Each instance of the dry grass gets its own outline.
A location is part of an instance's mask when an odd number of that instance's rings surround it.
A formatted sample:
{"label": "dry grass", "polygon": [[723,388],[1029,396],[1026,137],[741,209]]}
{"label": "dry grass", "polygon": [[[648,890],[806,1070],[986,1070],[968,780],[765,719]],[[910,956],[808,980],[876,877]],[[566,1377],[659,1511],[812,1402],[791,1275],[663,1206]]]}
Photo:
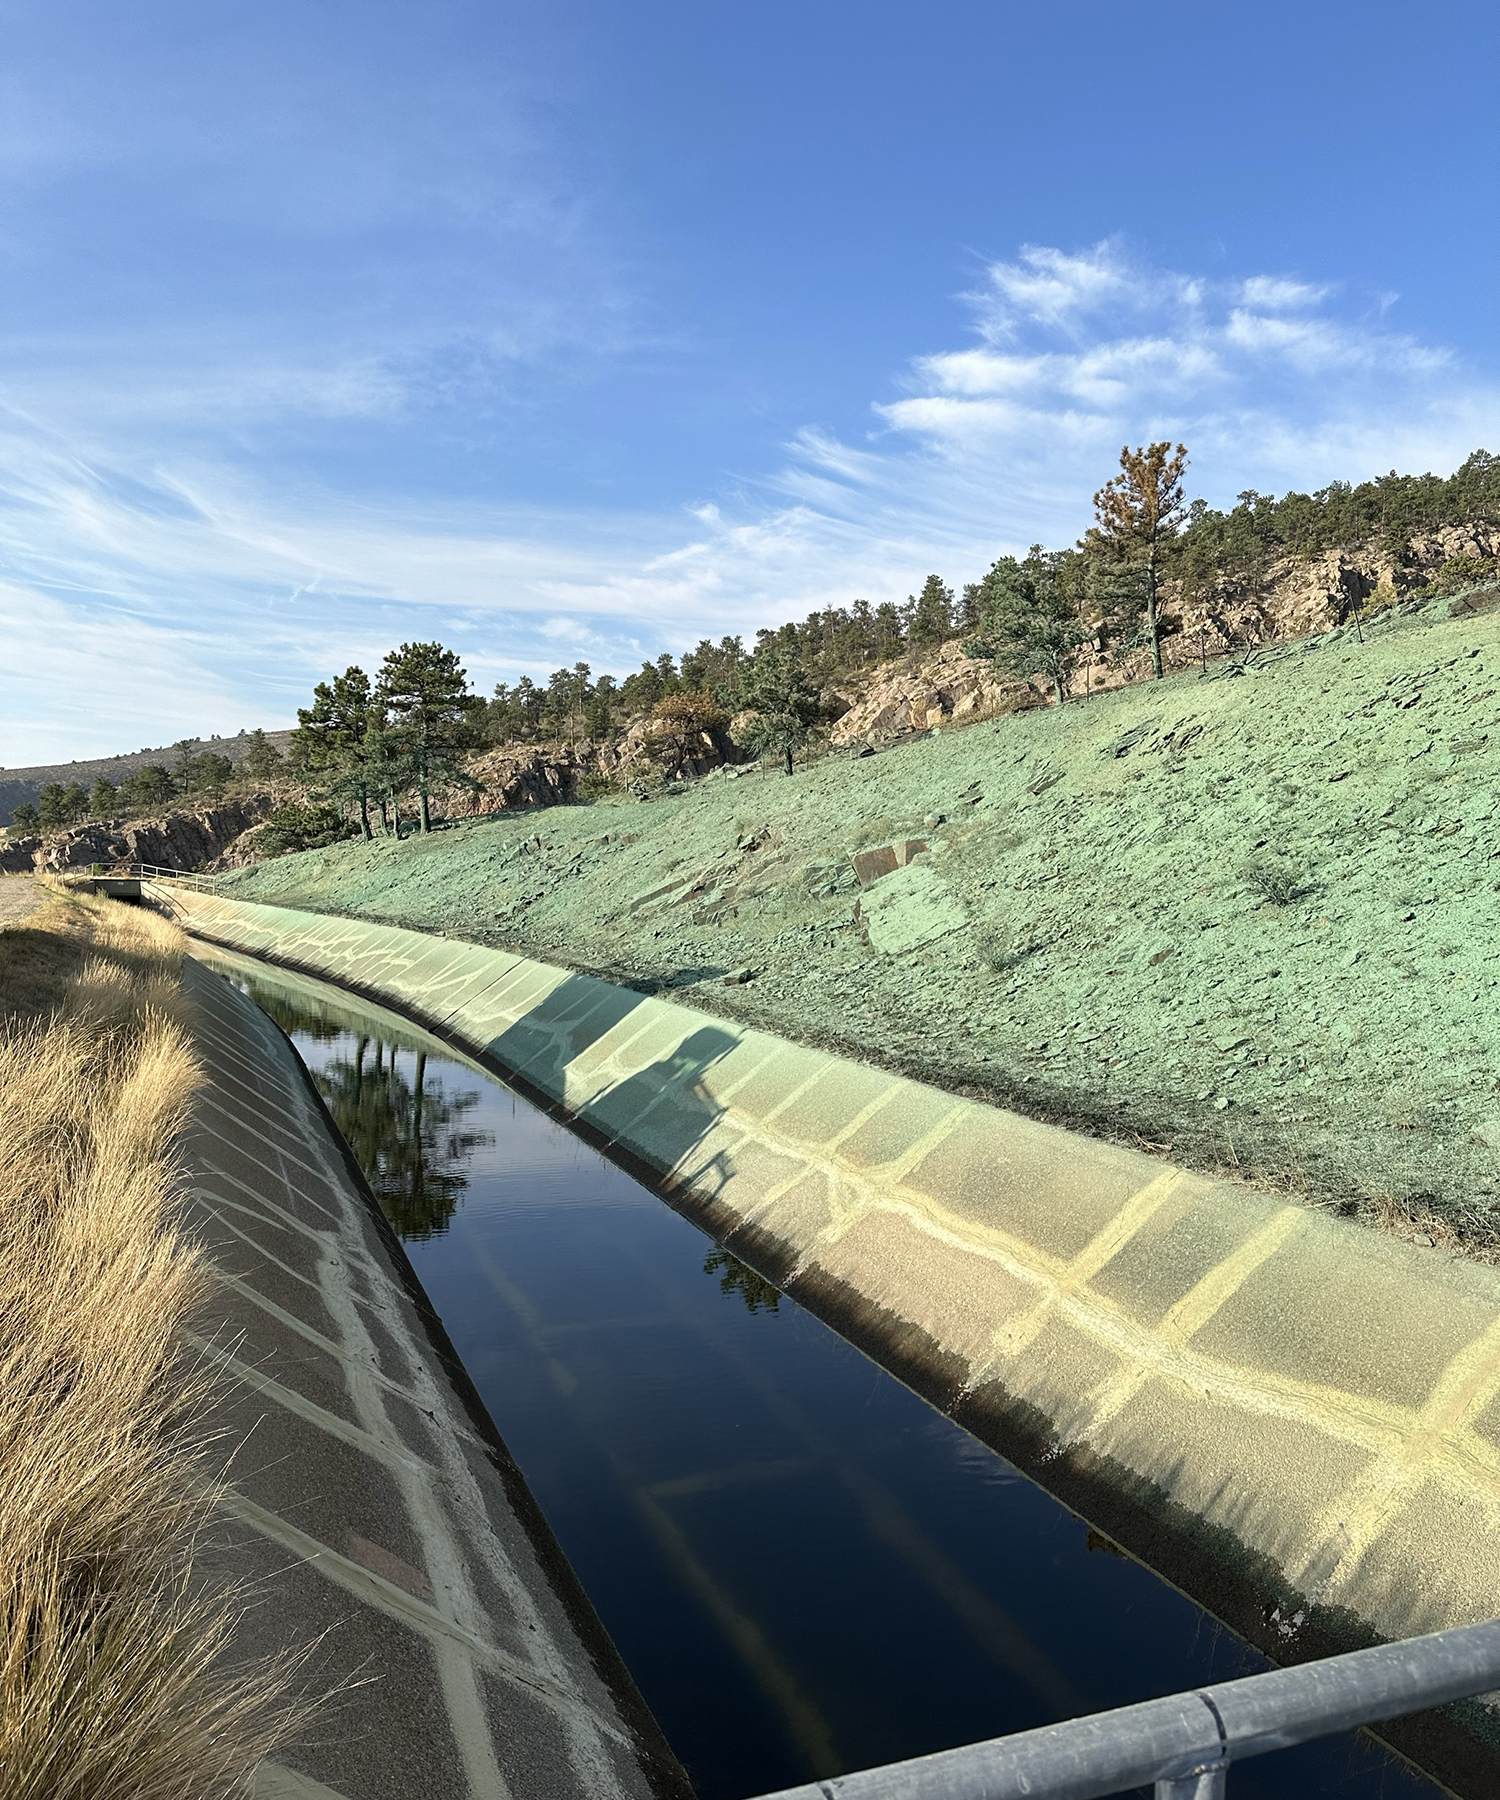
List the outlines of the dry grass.
{"label": "dry grass", "polygon": [[1461,1254],[1473,1260],[1490,1263],[1500,1262],[1500,1247],[1496,1246],[1493,1222],[1486,1215],[1470,1216],[1460,1212],[1436,1210],[1419,1197],[1397,1197],[1387,1192],[1376,1199],[1374,1213],[1375,1222],[1379,1228],[1407,1242],[1430,1248],[1439,1248]]}
{"label": "dry grass", "polygon": [[53,892],[41,912],[0,934],[0,1792],[9,1800],[211,1800],[248,1792],[248,1774],[287,1722],[276,1671],[227,1671],[221,1659],[240,1607],[235,1597],[212,1593],[195,1578],[195,1550],[215,1497],[195,1427],[206,1391],[181,1352],[183,1327],[199,1300],[208,1272],[174,1226],[172,1145],[200,1076],[181,1017],[177,929],[151,913]]}

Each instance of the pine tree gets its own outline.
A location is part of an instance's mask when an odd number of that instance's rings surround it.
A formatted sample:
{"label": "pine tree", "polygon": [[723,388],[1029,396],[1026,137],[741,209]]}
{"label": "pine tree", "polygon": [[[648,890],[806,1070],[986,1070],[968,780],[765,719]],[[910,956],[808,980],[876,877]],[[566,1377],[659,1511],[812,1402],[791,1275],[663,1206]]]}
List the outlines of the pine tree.
{"label": "pine tree", "polygon": [[994,662],[1016,675],[1043,674],[1051,680],[1059,705],[1064,701],[1079,649],[1089,636],[1079,618],[1077,606],[1060,577],[1060,557],[1044,554],[1038,545],[1023,563],[1010,556],[996,561],[982,585],[981,622],[977,635],[964,646],[969,655]]}
{"label": "pine tree", "polygon": [[270,744],[263,729],[258,728],[250,733],[248,748],[240,766],[245,775],[254,781],[263,782],[272,781],[285,770],[285,757]]}
{"label": "pine tree", "polygon": [[431,782],[435,775],[459,776],[455,754],[472,739],[472,719],[485,703],[468,688],[467,675],[456,654],[435,642],[405,643],[384,658],[377,694],[404,741],[418,788],[420,829],[424,834],[431,831],[429,801]]}
{"label": "pine tree", "polygon": [[1140,561],[1144,574],[1145,634],[1150,647],[1154,678],[1162,678],[1161,625],[1158,610],[1158,577],[1162,556],[1187,513],[1182,479],[1188,465],[1186,448],[1163,441],[1132,452],[1128,445],[1122,448],[1119,473],[1093,496],[1097,525],[1089,535],[1128,560]]}
{"label": "pine tree", "polygon": [[327,791],[358,806],[362,834],[367,840],[373,836],[369,815],[369,799],[379,790],[365,766],[369,732],[384,722],[367,673],[353,664],[331,683],[318,683],[311,708],[297,710],[299,723],[292,736],[293,760],[308,773],[320,776]]}
{"label": "pine tree", "polygon": [[95,781],[90,797],[90,813],[93,818],[100,821],[108,821],[115,816],[118,800],[118,790],[101,774]]}
{"label": "pine tree", "polygon": [[783,754],[786,775],[794,773],[794,751],[806,742],[821,711],[819,697],[810,687],[804,670],[791,652],[779,644],[760,651],[753,660],[745,687],[745,701],[754,714],[749,729],[749,747],[758,751],[773,749]]}
{"label": "pine tree", "polygon": [[701,744],[702,736],[719,733],[727,723],[726,715],[710,694],[704,691],[681,690],[660,700],[653,710],[653,720],[661,728],[648,742],[648,751],[666,765],[665,772],[668,780],[678,775],[687,759]]}
{"label": "pine tree", "polygon": [[935,573],[927,578],[920,595],[909,601],[910,619],[907,631],[908,642],[915,648],[929,648],[943,643],[951,633],[953,624],[952,613],[953,593]]}

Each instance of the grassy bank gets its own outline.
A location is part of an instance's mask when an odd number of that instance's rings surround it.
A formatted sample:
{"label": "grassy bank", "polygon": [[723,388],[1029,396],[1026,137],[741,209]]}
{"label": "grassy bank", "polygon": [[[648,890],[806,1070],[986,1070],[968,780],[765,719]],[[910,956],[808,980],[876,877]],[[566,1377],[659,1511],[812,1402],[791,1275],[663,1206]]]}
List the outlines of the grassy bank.
{"label": "grassy bank", "polygon": [[153,913],[51,891],[28,917],[0,928],[0,1566],[0,1788],[8,1800],[207,1800],[248,1792],[248,1775],[277,1732],[275,1675],[226,1672],[219,1664],[238,1611],[234,1599],[206,1594],[195,1577],[195,1549],[215,1493],[193,1431],[206,1391],[181,1354],[182,1331],[203,1291],[207,1270],[174,1227],[172,1145],[200,1078],[180,1012],[180,933]]}
{"label": "grassy bank", "polygon": [[[1500,613],[1448,618],[1445,610],[1269,649],[1237,672],[1194,673],[777,777],[715,775],[678,799],[555,809],[448,829],[426,840],[344,845],[262,865],[231,880],[231,894],[447,930],[649,987],[673,987],[683,1000],[1099,1134],[1162,1148],[1176,1158],[1485,1256],[1500,1242],[1495,1152],[1500,1145],[1500,823]],[[914,860],[862,888],[853,861],[863,851],[914,844]]]}

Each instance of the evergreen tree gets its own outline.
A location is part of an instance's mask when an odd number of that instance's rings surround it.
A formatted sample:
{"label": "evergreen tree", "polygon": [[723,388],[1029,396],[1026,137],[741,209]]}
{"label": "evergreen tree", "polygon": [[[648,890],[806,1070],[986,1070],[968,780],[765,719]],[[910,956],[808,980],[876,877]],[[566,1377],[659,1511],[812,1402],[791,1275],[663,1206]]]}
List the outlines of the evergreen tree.
{"label": "evergreen tree", "polygon": [[535,685],[529,677],[523,675],[512,689],[502,682],[496,685],[493,698],[487,705],[483,731],[488,741],[501,744],[516,740],[530,740],[539,736],[546,704],[546,692]]}
{"label": "evergreen tree", "polygon": [[89,808],[91,816],[96,820],[107,821],[115,816],[118,800],[118,790],[102,774],[96,779],[89,798]]}
{"label": "evergreen tree", "polygon": [[908,601],[909,621],[907,628],[907,641],[914,648],[930,648],[941,644],[950,636],[953,624],[952,613],[953,594],[938,575],[932,574],[927,579],[920,595]]}
{"label": "evergreen tree", "polygon": [[404,741],[418,789],[420,830],[430,832],[429,796],[434,776],[460,776],[455,759],[457,751],[472,741],[474,714],[483,708],[483,701],[469,690],[467,675],[456,654],[436,642],[406,643],[385,656],[377,694]]}
{"label": "evergreen tree", "polygon": [[1124,560],[1140,562],[1144,572],[1145,635],[1150,648],[1154,678],[1162,678],[1161,627],[1158,611],[1158,577],[1163,556],[1187,514],[1182,479],[1188,465],[1186,447],[1161,441],[1133,451],[1127,445],[1121,449],[1120,472],[1093,496],[1097,525],[1090,534]]}
{"label": "evergreen tree", "polygon": [[819,696],[811,689],[801,665],[787,648],[777,645],[756,653],[746,682],[745,701],[753,713],[748,738],[749,747],[758,751],[775,750],[783,754],[786,774],[793,774],[795,750],[805,744],[821,711]]}
{"label": "evergreen tree", "polygon": [[1081,622],[1075,602],[1060,578],[1060,558],[1048,556],[1035,546],[1024,564],[1011,556],[997,560],[984,580],[979,633],[964,646],[969,655],[996,662],[999,666],[1016,675],[1045,674],[1052,682],[1059,705],[1063,702],[1079,649],[1089,635]]}
{"label": "evergreen tree", "polygon": [[900,611],[893,602],[883,602],[876,608],[874,616],[874,655],[879,660],[888,660],[899,655],[904,646],[904,634]]}
{"label": "evergreen tree", "polygon": [[29,835],[40,830],[40,815],[37,807],[32,802],[23,802],[12,809],[9,829],[12,834]]}
{"label": "evergreen tree", "polygon": [[701,739],[706,735],[711,738],[727,724],[726,715],[711,695],[704,691],[680,690],[661,700],[653,710],[653,719],[662,728],[647,742],[650,753],[664,763],[666,776],[670,779],[678,775],[695,748],[701,748]]}
{"label": "evergreen tree", "polygon": [[77,781],[67,785],[57,782],[47,783],[39,794],[38,818],[41,829],[45,831],[57,831],[82,822],[88,816],[89,804],[88,795]]}
{"label": "evergreen tree", "polygon": [[371,730],[383,726],[382,712],[365,671],[352,664],[341,676],[315,687],[312,707],[298,710],[298,724],[291,739],[295,762],[309,774],[320,778],[324,791],[358,807],[362,835],[367,839],[373,836],[369,815],[369,801],[380,789],[366,765]]}
{"label": "evergreen tree", "polygon": [[234,775],[233,765],[228,758],[213,752],[206,752],[186,758],[179,765],[175,779],[178,790],[185,795],[213,804],[220,800]]}
{"label": "evergreen tree", "polygon": [[264,783],[273,781],[285,771],[285,757],[270,744],[263,729],[258,728],[250,733],[248,749],[240,764],[241,771],[252,781]]}
{"label": "evergreen tree", "polygon": [[169,804],[174,795],[174,784],[170,773],[162,764],[145,764],[121,781],[118,794],[128,816],[137,817],[159,812]]}
{"label": "evergreen tree", "polygon": [[312,707],[298,710],[298,725],[291,738],[302,767],[314,772],[331,769],[363,741],[373,700],[370,679],[360,667],[353,665],[331,683],[316,684]]}
{"label": "evergreen tree", "polygon": [[614,711],[617,699],[617,686],[612,676],[604,675],[597,680],[584,705],[584,728],[589,738],[601,742],[607,741],[614,733]]}
{"label": "evergreen tree", "polygon": [[585,709],[592,690],[590,665],[580,662],[571,669],[557,669],[549,679],[545,702],[545,720],[550,733],[559,737],[574,738],[584,730]]}

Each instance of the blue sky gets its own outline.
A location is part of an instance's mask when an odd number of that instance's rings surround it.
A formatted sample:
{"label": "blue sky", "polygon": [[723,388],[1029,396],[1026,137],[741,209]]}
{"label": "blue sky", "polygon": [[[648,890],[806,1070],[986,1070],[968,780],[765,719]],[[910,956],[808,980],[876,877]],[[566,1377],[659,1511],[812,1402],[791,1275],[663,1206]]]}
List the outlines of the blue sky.
{"label": "blue sky", "polygon": [[972,580],[1003,550],[1076,538],[1125,438],[1184,437],[1194,458],[1190,488],[1214,502],[1399,468],[1449,470],[1477,444],[1499,451],[1496,14],[1491,6],[974,4],[470,3],[0,0],[0,620],[5,644],[0,763],[89,755],[292,718],[314,680],[411,637],[442,637],[484,685],[582,660],[622,673],[647,654],[862,597],[903,597],[930,571]]}

